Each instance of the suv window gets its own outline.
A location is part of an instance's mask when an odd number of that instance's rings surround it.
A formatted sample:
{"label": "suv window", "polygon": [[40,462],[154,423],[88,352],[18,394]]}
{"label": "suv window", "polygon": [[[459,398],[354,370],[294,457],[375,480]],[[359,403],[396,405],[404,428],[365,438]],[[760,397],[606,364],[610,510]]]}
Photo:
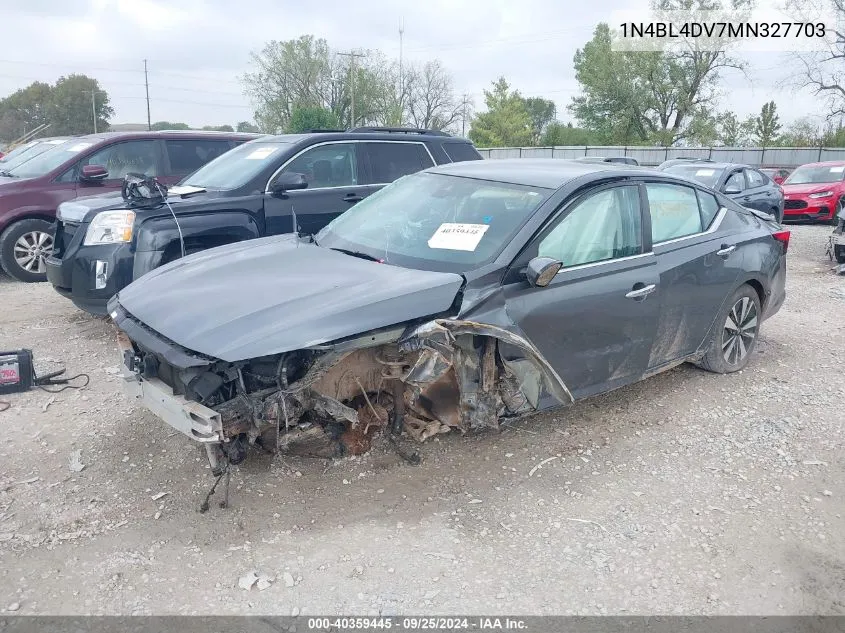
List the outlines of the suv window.
{"label": "suv window", "polygon": [[551,257],[563,263],[564,268],[639,254],[643,252],[639,192],[638,186],[622,186],[601,191],[579,202],[539,243],[538,256]]}
{"label": "suv window", "polygon": [[117,143],[108,146],[96,152],[81,160],[78,164],[79,168],[86,165],[102,165],[108,170],[108,180],[122,179],[129,173],[141,173],[147,176],[155,176],[159,175],[157,155],[157,140],[137,140]]}
{"label": "suv window", "polygon": [[466,143],[450,142],[452,143],[444,143],[443,146],[445,152],[452,162],[458,162],[481,159],[480,155],[473,145]]}
{"label": "suv window", "polygon": [[749,188],[759,187],[765,185],[767,180],[765,176],[755,170],[751,169],[746,169],[745,173],[748,183]]}
{"label": "suv window", "polygon": [[310,148],[293,160],[284,168],[283,173],[302,173],[308,182],[308,189],[357,185],[358,181],[356,157],[356,144],[348,143],[331,143]]}
{"label": "suv window", "polygon": [[740,192],[745,190],[746,186],[742,171],[737,171],[732,173],[726,181],[722,191],[725,191],[732,187],[737,188]]}
{"label": "suv window", "polygon": [[418,143],[398,142],[369,142],[364,144],[370,164],[372,184],[387,184],[403,176],[420,171],[434,165],[434,162],[423,145]]}
{"label": "suv window", "polygon": [[658,243],[702,232],[702,219],[695,190],[681,185],[650,183],[646,185],[651,217],[653,243]]}
{"label": "suv window", "polygon": [[228,151],[231,147],[229,141],[223,140],[193,139],[173,139],[164,141],[169,158],[171,170],[171,175],[183,176],[191,173],[210,161]]}

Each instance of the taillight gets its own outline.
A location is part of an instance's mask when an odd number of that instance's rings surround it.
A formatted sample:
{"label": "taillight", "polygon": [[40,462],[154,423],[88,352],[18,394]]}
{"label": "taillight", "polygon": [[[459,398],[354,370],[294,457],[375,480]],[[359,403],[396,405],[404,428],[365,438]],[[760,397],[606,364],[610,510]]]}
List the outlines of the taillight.
{"label": "taillight", "polygon": [[773,238],[780,242],[783,247],[783,252],[786,253],[788,249],[790,237],[790,230],[781,230],[776,232],[772,233]]}

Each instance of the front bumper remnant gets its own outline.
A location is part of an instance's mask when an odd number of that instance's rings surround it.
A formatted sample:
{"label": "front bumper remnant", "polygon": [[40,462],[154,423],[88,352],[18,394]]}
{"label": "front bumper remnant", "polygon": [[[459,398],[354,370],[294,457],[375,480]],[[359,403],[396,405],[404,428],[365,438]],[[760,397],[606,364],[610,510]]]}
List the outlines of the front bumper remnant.
{"label": "front bumper remnant", "polygon": [[130,396],[176,430],[200,443],[218,443],[222,441],[222,421],[219,413],[199,403],[188,400],[182,396],[174,394],[171,388],[164,382],[156,378],[143,378],[123,364],[124,351],[134,353],[132,345],[127,336],[121,332],[118,335],[118,346],[120,351],[123,383],[124,391]]}

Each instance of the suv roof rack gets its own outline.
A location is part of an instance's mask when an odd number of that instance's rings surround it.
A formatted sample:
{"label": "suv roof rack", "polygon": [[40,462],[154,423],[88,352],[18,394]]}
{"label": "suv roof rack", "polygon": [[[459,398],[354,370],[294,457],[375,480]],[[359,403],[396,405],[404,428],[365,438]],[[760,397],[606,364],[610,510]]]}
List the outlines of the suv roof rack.
{"label": "suv roof rack", "polygon": [[394,133],[417,134],[422,134],[434,136],[439,136],[450,137],[451,135],[443,131],[417,128],[395,127],[359,127],[349,130],[349,132],[373,132]]}
{"label": "suv roof rack", "polygon": [[347,131],[344,129],[317,128],[316,128],[307,130],[307,133],[340,133]]}

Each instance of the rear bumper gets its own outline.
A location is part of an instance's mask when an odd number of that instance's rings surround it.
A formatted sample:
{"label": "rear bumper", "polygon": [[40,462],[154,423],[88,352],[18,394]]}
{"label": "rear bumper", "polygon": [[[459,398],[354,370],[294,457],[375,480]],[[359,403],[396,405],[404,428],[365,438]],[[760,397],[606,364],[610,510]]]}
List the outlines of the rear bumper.
{"label": "rear bumper", "polygon": [[205,406],[175,394],[167,384],[156,378],[142,378],[129,367],[126,360],[135,356],[135,351],[128,337],[120,331],[118,337],[118,347],[120,352],[124,393],[149,410],[167,424],[194,441],[205,444],[220,443],[222,436],[222,421],[219,413]]}

